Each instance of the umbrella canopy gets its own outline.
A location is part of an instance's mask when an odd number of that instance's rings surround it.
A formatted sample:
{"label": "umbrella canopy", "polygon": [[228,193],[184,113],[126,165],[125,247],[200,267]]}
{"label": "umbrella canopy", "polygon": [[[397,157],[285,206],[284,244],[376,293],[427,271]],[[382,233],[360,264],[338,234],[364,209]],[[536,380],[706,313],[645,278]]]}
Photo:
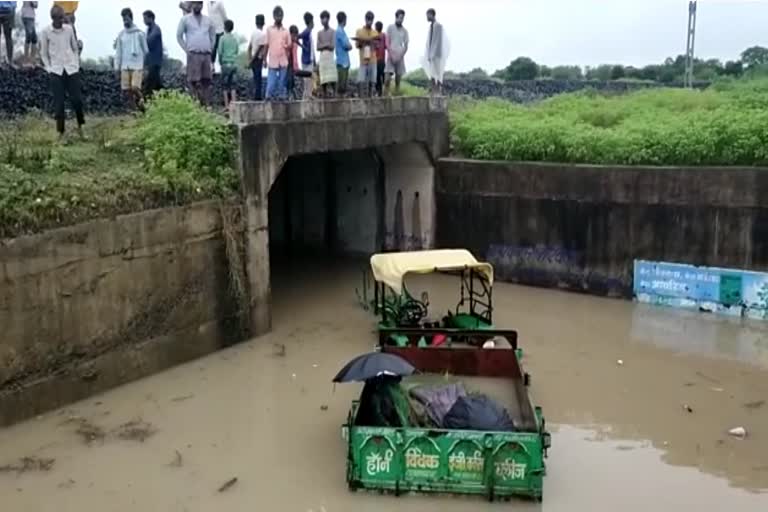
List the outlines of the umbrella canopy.
{"label": "umbrella canopy", "polygon": [[393,354],[375,352],[357,357],[348,363],[337,375],[332,381],[337,383],[356,382],[363,382],[381,375],[398,376],[400,377],[412,375],[416,370],[411,364],[401,357]]}

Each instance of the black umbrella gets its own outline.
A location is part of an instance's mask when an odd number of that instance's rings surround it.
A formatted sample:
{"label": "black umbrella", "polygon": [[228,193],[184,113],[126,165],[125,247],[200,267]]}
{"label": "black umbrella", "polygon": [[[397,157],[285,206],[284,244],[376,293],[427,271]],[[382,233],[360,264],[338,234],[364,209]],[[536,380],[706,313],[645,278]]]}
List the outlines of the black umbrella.
{"label": "black umbrella", "polygon": [[411,364],[401,357],[393,354],[376,352],[360,356],[349,362],[337,375],[332,381],[337,383],[354,382],[363,382],[381,375],[395,376],[399,377],[412,375],[416,370]]}

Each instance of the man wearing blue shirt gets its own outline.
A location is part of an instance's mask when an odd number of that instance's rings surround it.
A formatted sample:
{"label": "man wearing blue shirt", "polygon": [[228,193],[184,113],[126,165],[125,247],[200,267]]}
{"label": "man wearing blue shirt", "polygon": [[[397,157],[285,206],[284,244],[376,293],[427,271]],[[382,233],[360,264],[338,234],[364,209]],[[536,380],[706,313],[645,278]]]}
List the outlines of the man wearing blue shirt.
{"label": "man wearing blue shirt", "polygon": [[303,100],[311,99],[312,95],[313,83],[312,74],[314,70],[315,59],[314,57],[312,31],[314,27],[313,15],[307,11],[304,15],[304,19],[306,27],[299,35],[299,44],[301,48],[301,70],[305,73],[309,73],[309,77],[304,77],[303,82],[304,86],[303,93]]}
{"label": "man wearing blue shirt", "polygon": [[160,28],[156,23],[156,17],[153,11],[148,10],[143,13],[144,23],[147,27],[146,38],[149,51],[146,56],[146,62],[147,72],[144,86],[145,96],[149,97],[156,91],[163,89],[161,74],[161,70],[163,62],[163,43],[162,32]]}
{"label": "man wearing blue shirt", "polygon": [[336,61],[338,74],[337,91],[337,96],[346,94],[350,67],[350,63],[349,52],[353,49],[345,30],[347,19],[346,13],[342,11],[337,14],[336,45],[335,43]]}
{"label": "man wearing blue shirt", "polygon": [[17,1],[0,1],[0,32],[2,32],[5,38],[6,51],[7,57],[7,62],[10,67],[13,67],[13,52],[14,48],[12,34],[15,21],[15,13],[17,5]]}

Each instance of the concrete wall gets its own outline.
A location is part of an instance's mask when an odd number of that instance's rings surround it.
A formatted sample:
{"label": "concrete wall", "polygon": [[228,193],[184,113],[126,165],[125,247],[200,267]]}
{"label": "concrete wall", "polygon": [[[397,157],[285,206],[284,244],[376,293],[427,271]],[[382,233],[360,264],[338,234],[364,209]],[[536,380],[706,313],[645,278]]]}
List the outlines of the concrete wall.
{"label": "concrete wall", "polygon": [[601,294],[631,296],[633,260],[644,259],[762,270],[768,268],[768,172],[762,169],[740,168],[685,168],[617,167],[472,161],[445,159],[439,162],[436,183],[437,221],[437,245],[443,247],[466,247],[495,264],[499,278],[527,284],[558,287]]}
{"label": "concrete wall", "polygon": [[229,295],[228,269],[218,202],[183,207],[158,210],[87,223],[22,238],[0,241],[0,426],[13,422],[208,353],[240,340],[237,303]]}
{"label": "concrete wall", "polygon": [[389,250],[416,250],[432,248],[434,241],[434,167],[424,146],[418,142],[393,146],[380,147],[377,151],[383,162],[385,170],[385,222],[384,247]]}

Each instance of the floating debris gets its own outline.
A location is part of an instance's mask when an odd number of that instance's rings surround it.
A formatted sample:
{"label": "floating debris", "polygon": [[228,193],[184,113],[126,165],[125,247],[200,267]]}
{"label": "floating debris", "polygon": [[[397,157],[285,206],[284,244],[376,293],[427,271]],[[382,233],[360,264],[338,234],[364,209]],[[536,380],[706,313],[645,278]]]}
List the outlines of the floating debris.
{"label": "floating debris", "polygon": [[743,439],[747,436],[747,432],[745,428],[743,427],[738,427],[731,429],[728,431],[729,435],[739,438]]}
{"label": "floating debris", "polygon": [[752,410],[758,409],[762,407],[766,404],[766,400],[758,400],[760,401],[756,401],[745,403],[744,406],[746,408]]}
{"label": "floating debris", "polygon": [[50,471],[55,463],[55,459],[32,457],[24,457],[19,460],[18,464],[11,464],[3,466],[0,466],[0,473],[14,472],[20,475],[21,474],[32,471]]}
{"label": "floating debris", "polygon": [[58,488],[64,489],[68,489],[73,487],[76,483],[76,481],[70,478],[69,479],[59,484],[58,483]]}
{"label": "floating debris", "polygon": [[152,424],[139,419],[137,420],[131,421],[120,426],[116,431],[117,435],[120,439],[134,441],[143,442],[156,433],[156,430]]}
{"label": "floating debris", "polygon": [[96,441],[103,441],[106,435],[105,431],[99,426],[87,419],[79,416],[73,416],[71,415],[61,423],[61,425],[76,424],[77,428],[75,432],[86,444],[90,444]]}
{"label": "floating debris", "polygon": [[219,493],[222,493],[226,491],[236,484],[238,482],[238,478],[234,477],[223,484],[218,490]]}
{"label": "floating debris", "polygon": [[178,468],[183,466],[183,458],[181,453],[177,450],[175,450],[175,455],[174,459],[170,464],[169,462],[169,466]]}

